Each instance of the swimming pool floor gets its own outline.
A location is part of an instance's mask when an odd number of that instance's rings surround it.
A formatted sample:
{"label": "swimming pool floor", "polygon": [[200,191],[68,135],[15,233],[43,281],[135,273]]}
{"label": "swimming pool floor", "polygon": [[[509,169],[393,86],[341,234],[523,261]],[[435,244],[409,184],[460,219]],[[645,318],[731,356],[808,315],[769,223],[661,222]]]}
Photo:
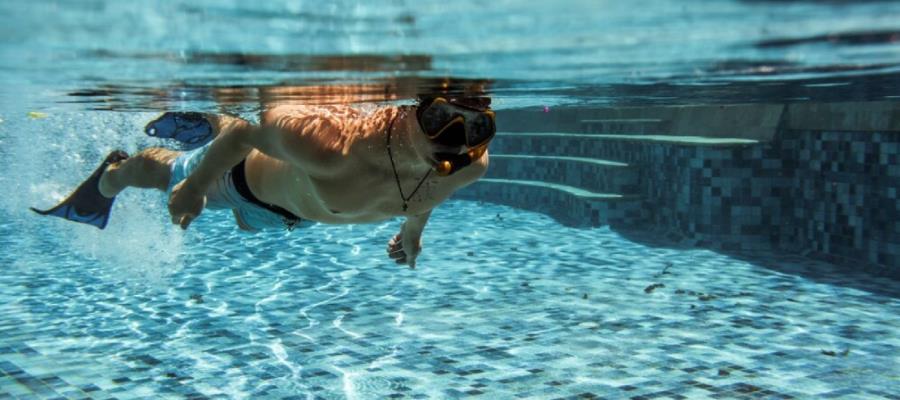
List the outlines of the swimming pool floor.
{"label": "swimming pool floor", "polygon": [[[143,253],[126,254],[133,248],[118,238],[103,251],[77,251],[78,242],[123,236],[146,242],[156,239],[115,215],[107,232],[56,220],[10,215],[0,228],[4,251],[0,273],[0,398],[297,398],[348,399],[423,398],[547,399],[564,398],[696,399],[707,398],[900,398],[900,303],[896,280],[843,273],[828,265],[793,257],[721,255],[707,250],[666,248],[606,229],[570,229],[538,214],[475,202],[453,201],[438,209],[425,233],[424,251],[416,271],[392,264],[383,250],[400,223],[358,226],[315,226],[305,230],[250,235],[237,232],[222,214],[206,214],[174,245],[161,244],[160,254],[177,254],[171,261]],[[40,236],[13,235],[37,228],[45,229]]]}

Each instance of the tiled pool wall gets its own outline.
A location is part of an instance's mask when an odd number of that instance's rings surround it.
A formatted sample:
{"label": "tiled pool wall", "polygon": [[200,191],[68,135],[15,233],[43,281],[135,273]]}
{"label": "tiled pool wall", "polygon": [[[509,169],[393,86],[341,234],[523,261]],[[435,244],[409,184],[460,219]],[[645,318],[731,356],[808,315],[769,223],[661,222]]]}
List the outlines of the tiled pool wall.
{"label": "tiled pool wall", "polygon": [[[672,227],[699,245],[741,251],[763,249],[773,246],[822,258],[841,264],[863,264],[886,274],[899,275],[900,261],[900,202],[896,193],[900,178],[900,135],[864,132],[831,132],[782,130],[769,143],[731,148],[723,148],[656,144],[639,148],[628,146],[610,154],[642,166],[642,192],[650,223],[653,227]],[[609,143],[610,148],[620,147],[615,143]],[[641,157],[627,156],[643,153]]]}
{"label": "tiled pool wall", "polygon": [[875,265],[894,276],[900,276],[900,199],[897,192],[900,187],[900,133],[815,131],[811,130],[790,130],[783,133],[783,138],[775,143],[775,151],[794,158],[789,162],[796,163],[787,185],[788,209],[792,214],[785,217],[785,223],[778,239],[781,247],[790,248],[798,244],[801,251],[807,251],[830,261],[849,264],[862,262]]}
{"label": "tiled pool wall", "polygon": [[[479,184],[467,187],[456,194],[455,198],[490,202],[538,212],[548,215],[567,226],[585,227],[611,225],[615,227],[630,226],[647,220],[646,213],[640,202],[631,201],[627,199],[615,201],[593,202],[585,202],[559,191],[543,190],[537,187],[525,186],[521,187],[505,185],[483,185]],[[502,215],[497,215],[498,220],[502,220]]]}
{"label": "tiled pool wall", "polygon": [[[792,122],[788,108],[768,134],[756,129],[751,136],[760,139],[760,143],[717,146],[624,140],[585,141],[536,136],[525,138],[500,137],[490,150],[498,154],[549,154],[593,157],[628,163],[638,169],[638,193],[643,199],[638,202],[610,202],[586,205],[535,193],[531,189],[512,187],[495,188],[503,193],[484,193],[493,189],[485,185],[476,189],[486,200],[544,210],[560,219],[581,220],[582,224],[619,226],[659,231],[688,244],[739,252],[776,249],[798,253],[854,268],[861,268],[900,278],[900,198],[900,130],[870,131],[847,129],[848,121],[855,125],[862,119],[858,113],[843,113],[821,107],[815,111],[837,119],[830,122],[794,110]],[[806,116],[816,121],[820,126],[802,130]],[[900,116],[883,122],[881,127],[900,123]],[[582,124],[572,124],[580,132],[589,132],[591,128]],[[889,116],[898,116],[897,107],[888,107]],[[867,123],[865,129],[879,128],[879,123]],[[869,117],[885,119],[885,113],[878,112]],[[854,105],[864,113],[866,106]],[[842,130],[820,129],[838,126]]]}

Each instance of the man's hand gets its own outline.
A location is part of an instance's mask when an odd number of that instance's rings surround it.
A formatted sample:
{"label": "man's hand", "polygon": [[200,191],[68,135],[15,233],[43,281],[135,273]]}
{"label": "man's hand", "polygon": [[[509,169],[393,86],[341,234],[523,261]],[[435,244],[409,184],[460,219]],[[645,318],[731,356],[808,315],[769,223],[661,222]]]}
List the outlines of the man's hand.
{"label": "man's hand", "polygon": [[203,191],[196,190],[193,185],[187,184],[188,180],[183,180],[174,187],[168,203],[168,208],[172,219],[172,223],[179,225],[183,229],[187,229],[190,223],[199,216],[206,204],[206,197]]}
{"label": "man's hand", "polygon": [[389,241],[387,249],[389,257],[395,260],[399,264],[407,264],[414,269],[416,264],[416,260],[421,251],[421,236],[417,235],[404,234],[405,229],[401,229],[401,232],[397,234],[394,238]]}

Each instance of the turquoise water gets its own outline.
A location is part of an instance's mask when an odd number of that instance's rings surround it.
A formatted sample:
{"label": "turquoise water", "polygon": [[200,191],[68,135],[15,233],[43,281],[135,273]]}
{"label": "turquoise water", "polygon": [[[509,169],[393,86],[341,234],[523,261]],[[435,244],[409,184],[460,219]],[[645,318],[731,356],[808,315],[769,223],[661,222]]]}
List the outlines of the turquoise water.
{"label": "turquoise water", "polygon": [[[216,109],[216,103],[243,110],[256,108],[260,87],[321,84],[391,85],[390,91],[408,97],[406,87],[430,87],[428,79],[489,80],[497,108],[573,104],[661,104],[824,100],[835,101],[896,99],[900,94],[898,42],[900,3],[888,1],[770,1],[639,0],[626,2],[599,0],[527,1],[337,1],[327,3],[285,0],[261,2],[171,0],[135,3],[97,0],[73,1],[0,2],[0,52],[4,105],[32,103],[45,108],[140,110],[167,108]],[[305,102],[326,101],[315,91],[292,96]],[[384,88],[356,88],[377,97],[384,96]]]}
{"label": "turquoise water", "polygon": [[[0,396],[24,398],[311,398],[340,399],[401,398],[604,398],[890,398],[900,391],[898,364],[900,297],[895,280],[864,275],[796,257],[753,254],[727,256],[703,249],[675,248],[646,234],[565,227],[543,215],[495,205],[453,199],[437,209],[424,235],[424,251],[415,270],[393,264],[384,252],[387,240],[399,229],[400,219],[377,224],[342,226],[318,225],[302,230],[251,235],[237,231],[229,213],[206,212],[187,232],[169,225],[163,195],[146,190],[120,194],[106,230],[30,214],[28,205],[45,206],[60,198],[94,168],[95,160],[112,147],[137,148],[154,142],[136,132],[151,113],[58,113],[38,119],[19,116],[3,124],[19,134],[3,139],[8,166],[1,183],[17,195],[4,197],[0,235],[4,247],[0,285]],[[91,140],[77,139],[89,131]]]}
{"label": "turquoise water", "polygon": [[[203,397],[220,398],[454,398],[480,394],[485,398],[552,398],[572,396],[714,398],[747,396],[770,398],[888,398],[900,389],[897,367],[899,301],[892,281],[850,276],[821,263],[783,258],[740,260],[704,250],[668,249],[605,229],[569,229],[541,215],[476,202],[454,201],[439,208],[429,228],[417,271],[394,265],[383,254],[385,242],[399,225],[394,221],[366,226],[318,226],[291,233],[248,235],[235,231],[226,214],[204,216],[189,232],[164,239],[162,223],[148,228],[120,219],[111,232],[41,220],[47,234],[23,238],[21,221],[2,224],[4,247],[17,249],[17,256],[4,254],[1,278],[0,386],[5,394],[24,397],[163,398]],[[74,249],[73,242],[97,242],[94,248]],[[72,228],[79,239],[57,235]],[[150,243],[158,249],[151,254],[141,247]]]}
{"label": "turquoise water", "polygon": [[424,235],[424,251],[415,271],[393,264],[384,251],[402,220],[355,226],[317,225],[301,230],[250,235],[237,231],[228,213],[207,212],[186,233],[169,224],[162,194],[136,191],[120,194],[107,230],[35,216],[27,207],[47,207],[69,193],[111,149],[136,150],[161,143],[143,135],[140,128],[160,110],[230,111],[252,119],[266,101],[335,102],[334,87],[363,109],[386,103],[408,103],[413,95],[448,80],[454,88],[484,82],[498,109],[575,105],[627,105],[896,99],[900,94],[898,35],[900,2],[649,1],[627,2],[569,0],[561,2],[291,2],[151,1],[146,2],[78,1],[0,2],[0,168],[0,185],[6,189],[0,210],[0,398],[318,398],[331,399],[442,398],[537,399],[568,398],[896,398],[900,390],[900,290],[894,280],[843,271],[826,264],[786,255],[730,254],[674,246],[647,233],[566,227],[543,215],[486,203],[452,200],[437,209]]}

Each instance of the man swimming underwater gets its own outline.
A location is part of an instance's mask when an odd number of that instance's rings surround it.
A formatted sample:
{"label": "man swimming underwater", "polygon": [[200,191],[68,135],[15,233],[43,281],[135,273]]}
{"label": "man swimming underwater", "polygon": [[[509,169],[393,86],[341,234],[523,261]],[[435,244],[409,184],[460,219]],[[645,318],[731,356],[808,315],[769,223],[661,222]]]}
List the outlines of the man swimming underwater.
{"label": "man swimming underwater", "polygon": [[173,222],[185,230],[205,209],[231,209],[239,229],[254,231],[274,227],[293,228],[312,221],[333,224],[368,223],[405,215],[400,232],[389,241],[387,252],[397,262],[414,268],[421,249],[421,236],[432,210],[455,191],[481,178],[488,165],[487,145],[495,134],[495,120],[488,98],[429,97],[421,99],[418,105],[384,107],[368,114],[347,106],[311,106],[279,105],[262,112],[259,126],[231,116],[194,113],[166,113],[148,124],[145,131],[150,135],[190,143],[214,137],[211,143],[184,153],[163,148],[148,148],[131,157],[121,151],[115,151],[64,201],[50,210],[31,210],[105,228],[115,196],[128,187],[159,189],[169,194],[168,208]]}

